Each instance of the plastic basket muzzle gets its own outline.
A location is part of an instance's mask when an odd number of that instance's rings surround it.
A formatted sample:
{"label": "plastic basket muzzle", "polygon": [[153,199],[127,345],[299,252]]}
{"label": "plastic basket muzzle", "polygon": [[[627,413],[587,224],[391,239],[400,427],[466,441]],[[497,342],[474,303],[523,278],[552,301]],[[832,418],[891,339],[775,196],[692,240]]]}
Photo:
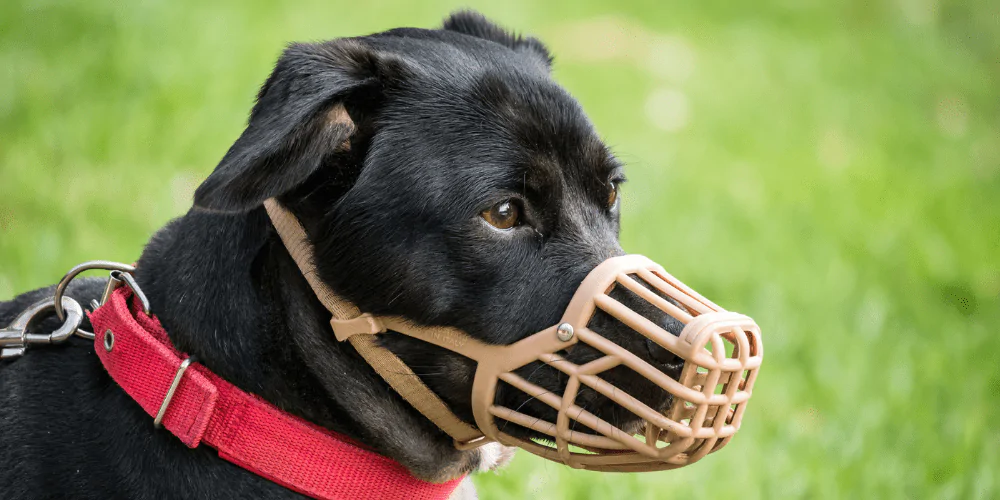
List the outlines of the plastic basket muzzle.
{"label": "plastic basket muzzle", "polygon": [[[574,336],[566,342],[558,339],[556,325],[508,346],[492,346],[473,358],[479,362],[473,389],[473,409],[477,426],[488,438],[576,468],[607,471],[646,471],[672,469],[692,463],[726,445],[739,428],[764,353],[759,328],[750,317],[723,310],[666,273],[661,266],[638,254],[609,259],[593,270],[581,284],[560,322],[573,326]],[[587,326],[598,308],[684,360],[681,374],[676,380]],[[657,411],[600,377],[601,373],[623,364],[672,395],[673,400],[666,412]],[[638,436],[617,427],[576,405],[575,400],[582,387],[588,387],[643,419],[645,432]],[[559,411],[554,423],[494,403],[500,380]],[[608,295],[613,288],[621,285],[685,325],[678,337]],[[551,392],[519,376],[513,371],[537,360],[566,373],[568,380],[561,395]],[[581,342],[601,351],[605,356],[578,366],[555,353]],[[497,424],[499,418],[549,436],[554,446],[505,434]],[[630,276],[634,276],[675,302],[665,300]],[[587,433],[573,429],[586,426]]]}
{"label": "plastic basket muzzle", "polygon": [[[455,352],[478,362],[473,386],[472,407],[476,425],[484,437],[455,444],[466,450],[494,440],[576,468],[604,471],[633,472],[672,469],[693,463],[727,444],[739,428],[764,353],[759,328],[751,318],[720,308],[665,272],[663,268],[639,254],[610,258],[591,271],[579,287],[559,323],[510,345],[488,345],[454,328],[418,326],[398,317],[380,317],[381,328],[406,334]],[[676,380],[588,326],[598,308],[685,361]],[[673,400],[665,412],[656,410],[602,378],[601,374],[622,364],[670,394]],[[588,387],[641,419],[643,432],[638,435],[607,422],[575,404],[582,387]],[[615,287],[622,286],[686,326],[676,336],[608,295]],[[501,381],[558,411],[554,422],[496,404],[497,387]],[[515,371],[537,360],[565,373],[569,379],[560,395],[520,377]],[[604,355],[580,366],[557,354],[579,343],[588,344]],[[548,437],[554,445],[512,436],[496,424],[498,419],[528,428]],[[556,333],[562,324],[571,325],[575,333],[565,341]]]}

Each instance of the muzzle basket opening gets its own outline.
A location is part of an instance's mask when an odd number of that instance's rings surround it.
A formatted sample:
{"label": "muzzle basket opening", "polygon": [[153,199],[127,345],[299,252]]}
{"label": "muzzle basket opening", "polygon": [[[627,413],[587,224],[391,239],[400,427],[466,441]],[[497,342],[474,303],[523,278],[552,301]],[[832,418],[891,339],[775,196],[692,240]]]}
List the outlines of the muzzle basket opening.
{"label": "muzzle basket opening", "polygon": [[[646,258],[611,260],[594,270],[581,287],[562,320],[575,326],[577,342],[591,346],[604,355],[579,366],[556,352],[543,353],[536,359],[564,373],[568,378],[561,395],[543,388],[511,371],[500,373],[498,379],[559,412],[554,423],[494,403],[489,409],[490,434],[505,444],[519,446],[535,454],[579,468],[610,471],[642,471],[672,469],[692,463],[725,446],[738,429],[763,356],[759,329],[749,317],[725,311],[681,283]],[[675,379],[589,326],[598,309],[685,361],[679,376]],[[607,371],[629,369],[669,394],[672,402],[661,412],[606,380]],[[616,412],[628,412],[642,419],[638,432],[618,427],[576,403],[579,395],[589,388],[617,405]],[[610,296],[618,285],[685,325],[677,336]],[[533,430],[548,437],[549,443],[516,438],[500,431],[492,417]]]}

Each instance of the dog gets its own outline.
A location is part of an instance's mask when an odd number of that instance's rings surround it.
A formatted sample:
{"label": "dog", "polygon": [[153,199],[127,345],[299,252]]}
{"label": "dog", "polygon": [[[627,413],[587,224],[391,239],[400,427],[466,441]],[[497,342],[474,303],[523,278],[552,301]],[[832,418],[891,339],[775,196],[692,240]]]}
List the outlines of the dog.
{"label": "dog", "polygon": [[[401,464],[417,478],[437,482],[504,466],[514,451],[495,443],[466,452],[395,393],[347,343],[338,343],[329,329],[329,317],[276,234],[261,203],[274,196],[299,218],[314,245],[319,276],[332,289],[372,314],[402,316],[417,324],[452,326],[490,344],[508,344],[557,322],[582,279],[601,261],[623,253],[618,241],[623,166],[600,138],[578,103],[551,78],[552,55],[537,38],[513,35],[474,11],[451,14],[440,29],[399,28],[367,36],[288,46],[261,88],[245,130],[196,192],[192,209],[154,234],[137,262],[135,276],[173,344],[224,379],[290,413],[351,438]],[[167,432],[153,429],[148,415],[111,379],[97,358],[93,343],[75,337],[64,344],[29,348],[24,357],[0,363],[0,490],[4,498],[286,498],[299,494],[226,462],[205,445],[191,450]],[[462,420],[473,423],[470,398],[474,362],[410,337],[389,332],[380,336],[380,343],[402,359]],[[619,344],[676,376],[681,361],[668,351],[599,315]],[[602,375],[648,404],[666,408],[669,395],[621,366]],[[496,399],[529,414],[551,418],[556,410],[502,384]],[[524,368],[522,375],[548,390],[561,391],[566,378],[553,368],[537,362]],[[23,294],[0,305],[0,325],[5,325],[30,304],[52,294],[52,287]],[[627,427],[634,415],[614,414],[608,399],[592,391],[578,398],[597,414]],[[103,279],[77,279],[66,293],[84,305],[101,296]],[[596,350],[581,346],[566,356],[580,364],[599,356]],[[659,312],[645,311],[676,335],[682,325]],[[510,423],[504,432],[542,439],[534,431]],[[467,479],[456,495],[476,496]],[[37,327],[42,331],[59,325],[53,317]]]}

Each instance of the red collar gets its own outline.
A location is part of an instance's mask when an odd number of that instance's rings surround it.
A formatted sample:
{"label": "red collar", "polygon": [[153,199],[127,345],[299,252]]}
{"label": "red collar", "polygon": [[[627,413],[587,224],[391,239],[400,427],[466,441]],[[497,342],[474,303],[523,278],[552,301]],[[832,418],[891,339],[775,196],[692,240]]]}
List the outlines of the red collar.
{"label": "red collar", "polygon": [[[378,499],[389,498],[446,499],[463,478],[440,484],[425,482],[414,477],[397,462],[366,449],[349,439],[284,412],[253,394],[244,392],[197,363],[188,362],[185,371],[181,369],[187,357],[173,347],[158,320],[143,313],[140,307],[128,307],[132,292],[125,286],[115,291],[106,303],[89,315],[96,334],[95,349],[108,374],[151,416],[156,416],[165,405],[162,425],[191,449],[203,443],[218,450],[220,457],[256,474],[303,494],[322,499]],[[176,385],[172,398],[165,402],[172,385]]]}

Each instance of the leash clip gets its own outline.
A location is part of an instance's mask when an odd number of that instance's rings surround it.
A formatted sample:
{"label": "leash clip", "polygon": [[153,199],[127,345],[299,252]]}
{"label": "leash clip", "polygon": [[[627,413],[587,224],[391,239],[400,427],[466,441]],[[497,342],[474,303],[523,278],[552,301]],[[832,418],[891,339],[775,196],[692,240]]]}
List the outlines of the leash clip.
{"label": "leash clip", "polygon": [[61,303],[65,317],[61,326],[51,334],[29,333],[29,328],[56,308],[55,298],[50,297],[34,303],[19,315],[8,327],[0,329],[0,359],[6,359],[18,357],[24,354],[29,344],[57,344],[65,341],[77,330],[83,319],[83,310],[78,302],[68,297],[61,297]]}
{"label": "leash clip", "polygon": [[[135,266],[108,261],[89,261],[73,267],[56,285],[53,296],[32,304],[24,311],[6,328],[0,328],[0,359],[10,359],[22,356],[29,344],[54,344],[63,342],[74,335],[91,340],[95,338],[94,333],[80,329],[84,316],[83,308],[76,300],[65,295],[69,284],[82,272],[90,270],[111,270],[101,301],[91,301],[91,309],[95,310],[106,302],[114,290],[123,284],[131,288],[135,296],[139,298],[145,313],[150,316],[150,304],[132,274],[135,270]],[[50,334],[30,333],[28,329],[53,312],[63,324],[56,330]]]}

